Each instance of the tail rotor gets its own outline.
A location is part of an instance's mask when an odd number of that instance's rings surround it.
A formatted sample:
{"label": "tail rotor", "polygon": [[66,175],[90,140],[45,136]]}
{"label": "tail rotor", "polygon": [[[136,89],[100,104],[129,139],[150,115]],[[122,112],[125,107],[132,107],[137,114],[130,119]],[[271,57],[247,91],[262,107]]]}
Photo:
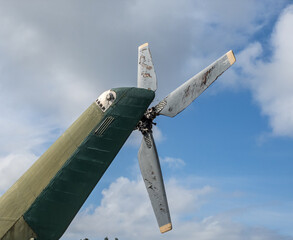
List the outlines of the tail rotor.
{"label": "tail rotor", "polygon": [[[138,122],[137,129],[142,132],[143,137],[141,145],[138,153],[138,157],[141,173],[151,202],[160,230],[162,233],[172,230],[172,225],[165,188],[157,150],[153,136],[152,131],[153,120],[159,115],[174,117],[186,108],[220,76],[225,71],[236,61],[232,50],[228,52],[202,71],[191,78],[168,95],[155,106],[148,109],[139,123]],[[145,43],[138,48],[138,87],[156,91],[157,87],[157,80],[148,43]]]}

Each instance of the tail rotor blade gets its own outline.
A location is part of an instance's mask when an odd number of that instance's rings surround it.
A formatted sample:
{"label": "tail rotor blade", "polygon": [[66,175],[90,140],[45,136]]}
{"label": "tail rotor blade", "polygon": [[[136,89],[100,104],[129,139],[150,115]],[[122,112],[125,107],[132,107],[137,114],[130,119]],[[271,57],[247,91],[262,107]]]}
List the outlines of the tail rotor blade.
{"label": "tail rotor blade", "polygon": [[156,112],[162,115],[173,117],[182,111],[189,105],[205,90],[225,71],[236,61],[232,49],[230,51],[217,60],[209,66],[193,77],[172,92],[166,97],[160,103],[155,106]]}
{"label": "tail rotor blade", "polygon": [[143,88],[151,90],[156,91],[157,87],[157,82],[151,55],[148,43],[146,43],[138,47],[138,75],[137,79],[138,83],[138,88]]}
{"label": "tail rotor blade", "polygon": [[158,156],[157,151],[153,137],[151,133],[145,133],[142,142],[138,155],[139,163],[143,179],[145,183],[149,196],[161,233],[167,232],[172,229],[171,219],[166,196],[164,184],[162,176],[161,169]]}

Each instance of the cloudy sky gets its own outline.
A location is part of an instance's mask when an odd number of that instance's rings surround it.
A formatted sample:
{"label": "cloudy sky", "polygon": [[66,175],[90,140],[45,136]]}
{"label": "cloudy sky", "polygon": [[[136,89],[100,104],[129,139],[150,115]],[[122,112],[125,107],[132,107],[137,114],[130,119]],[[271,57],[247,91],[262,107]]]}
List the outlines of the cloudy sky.
{"label": "cloudy sky", "polygon": [[156,119],[158,124],[155,135],[162,166],[174,229],[165,235],[160,234],[138,169],[137,156],[140,137],[135,133],[131,136],[64,235],[61,240],[72,240],[87,237],[91,239],[115,238],[131,240],[162,239],[210,240],[217,239],[249,240],[260,239],[272,240],[293,239],[293,196],[292,192],[293,154],[293,2],[288,0],[243,1],[237,0],[182,0],[147,1],[135,0],[82,1],[72,0],[31,1],[0,1],[0,195],[4,193],[13,183],[101,93],[110,88],[136,85],[137,65],[137,46],[149,41],[159,86],[154,104],[192,76],[232,48],[238,61],[186,110],[173,119],[162,116]]}

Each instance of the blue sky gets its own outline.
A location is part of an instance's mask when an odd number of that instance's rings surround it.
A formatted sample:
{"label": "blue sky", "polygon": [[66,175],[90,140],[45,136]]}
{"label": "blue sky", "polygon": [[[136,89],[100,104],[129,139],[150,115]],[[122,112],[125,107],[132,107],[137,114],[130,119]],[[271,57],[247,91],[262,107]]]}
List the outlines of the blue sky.
{"label": "blue sky", "polygon": [[175,88],[232,48],[236,57],[236,63],[225,73],[187,109],[175,118],[161,116],[156,119],[158,126],[154,131],[162,167],[174,230],[161,236],[139,173],[137,153],[140,142],[140,134],[134,133],[126,143],[73,222],[62,239],[70,240],[83,238],[100,239],[106,237],[124,239],[237,239],[293,239],[292,223],[293,201],[292,187],[293,155],[293,70],[292,66],[293,38],[293,1],[239,1],[226,0],[222,1],[141,1],[137,0],[119,1],[51,1],[47,3],[32,0],[24,2],[12,1],[0,3],[0,98],[1,102],[0,157],[0,194],[4,193],[14,182],[102,92],[113,87],[136,86],[137,62],[137,46],[149,41],[158,81],[155,104]]}

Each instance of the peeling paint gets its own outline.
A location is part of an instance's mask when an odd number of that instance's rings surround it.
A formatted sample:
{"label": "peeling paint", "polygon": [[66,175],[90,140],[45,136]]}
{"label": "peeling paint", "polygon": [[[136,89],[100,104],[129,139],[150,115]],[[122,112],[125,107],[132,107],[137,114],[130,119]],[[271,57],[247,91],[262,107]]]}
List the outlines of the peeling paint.
{"label": "peeling paint", "polygon": [[206,85],[207,81],[208,80],[210,76],[212,71],[214,70],[215,66],[213,66],[203,74],[202,80],[201,87],[204,85]]}
{"label": "peeling paint", "polygon": [[139,47],[138,64],[138,86],[139,88],[143,88],[155,91],[157,88],[156,76],[153,65],[150,51],[148,47],[148,44],[144,44]]}
{"label": "peeling paint", "polygon": [[[230,62],[226,53],[225,54],[209,66],[191,78],[172,92],[168,96],[164,98],[164,100],[155,106],[158,114],[173,117],[182,111],[204,91],[225,71],[235,62],[233,58]],[[228,52],[231,54],[230,58],[234,57],[233,53]],[[167,102],[164,107],[163,102]]]}
{"label": "peeling paint", "polygon": [[141,54],[139,62],[140,65],[148,70],[151,70],[153,67],[145,63],[146,62],[146,58],[143,54],[142,56]]}
{"label": "peeling paint", "polygon": [[[150,128],[150,131],[145,133],[141,147],[138,155],[139,163],[143,177],[145,185],[147,189],[152,205],[155,214],[160,227],[165,225],[171,222],[171,220],[168,206],[166,194],[165,190],[157,152],[155,144],[153,138],[152,133]],[[151,141],[152,147],[148,148],[147,144],[147,140]],[[155,108],[151,109],[155,111]]]}
{"label": "peeling paint", "polygon": [[153,77],[149,74],[151,73],[142,72],[141,75],[145,78],[151,78]]}

